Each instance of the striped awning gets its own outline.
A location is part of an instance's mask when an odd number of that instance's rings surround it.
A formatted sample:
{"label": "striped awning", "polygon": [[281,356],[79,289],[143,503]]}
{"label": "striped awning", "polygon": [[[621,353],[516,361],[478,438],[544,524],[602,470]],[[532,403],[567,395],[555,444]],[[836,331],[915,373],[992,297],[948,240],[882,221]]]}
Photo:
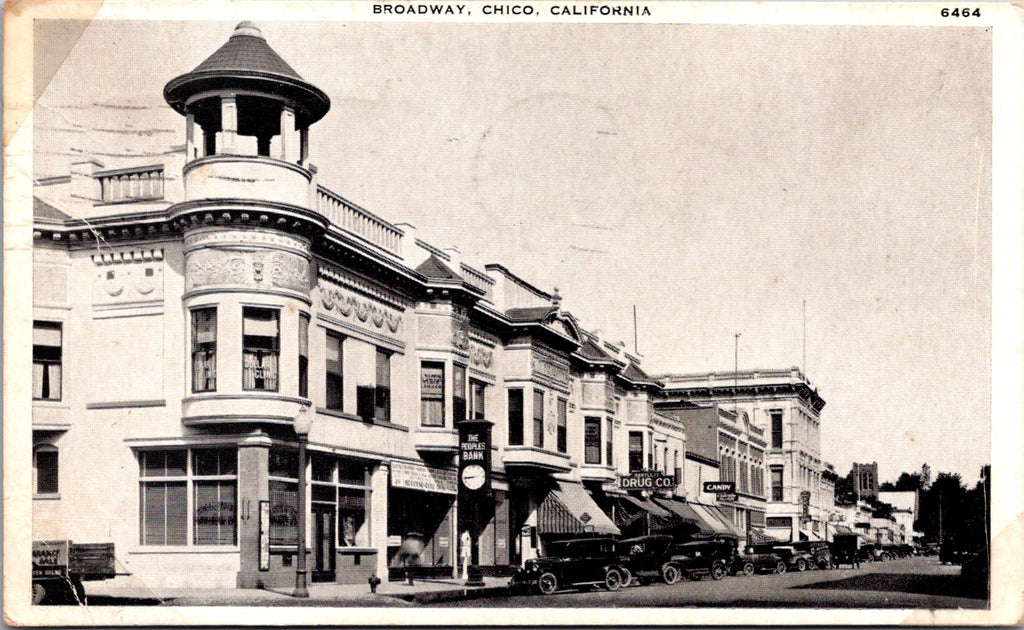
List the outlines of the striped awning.
{"label": "striped awning", "polygon": [[551,489],[538,508],[538,532],[543,533],[584,533],[621,534],[620,530],[594,501],[582,484],[556,480],[556,487]]}
{"label": "striped awning", "polygon": [[726,514],[717,506],[706,506],[709,510],[709,511],[723,523],[730,533],[740,538],[746,538],[745,532],[738,528]]}
{"label": "striped awning", "polygon": [[849,527],[842,525],[835,525],[835,534],[844,534],[849,535],[854,533]]}
{"label": "striped awning", "polygon": [[699,514],[704,522],[707,526],[707,533],[718,534],[724,534],[733,535],[732,530],[723,522],[716,517],[712,512],[709,506],[698,503],[689,503],[693,510]]}
{"label": "striped awning", "polygon": [[703,519],[686,502],[672,499],[653,499],[652,501],[686,521],[702,526]]}
{"label": "striped awning", "polygon": [[663,517],[671,517],[672,515],[669,511],[659,506],[652,501],[630,496],[622,496],[621,499],[635,506],[644,511],[656,516]]}

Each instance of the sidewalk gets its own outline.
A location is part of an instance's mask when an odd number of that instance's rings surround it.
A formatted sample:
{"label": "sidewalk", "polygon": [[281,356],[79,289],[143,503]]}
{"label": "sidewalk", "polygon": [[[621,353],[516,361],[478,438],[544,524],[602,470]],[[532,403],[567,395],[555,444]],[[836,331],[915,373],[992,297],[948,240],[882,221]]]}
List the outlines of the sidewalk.
{"label": "sidewalk", "polygon": [[412,587],[402,582],[383,582],[378,586],[376,594],[371,593],[368,584],[311,584],[308,588],[310,597],[306,600],[292,597],[292,588],[258,589],[186,588],[113,587],[100,582],[86,582],[87,604],[91,606],[135,606],[156,605],[179,606],[292,606],[296,605],[315,606],[400,606],[472,599],[483,597],[500,597],[508,594],[508,578],[487,577],[483,587],[467,587],[458,579],[417,579]]}

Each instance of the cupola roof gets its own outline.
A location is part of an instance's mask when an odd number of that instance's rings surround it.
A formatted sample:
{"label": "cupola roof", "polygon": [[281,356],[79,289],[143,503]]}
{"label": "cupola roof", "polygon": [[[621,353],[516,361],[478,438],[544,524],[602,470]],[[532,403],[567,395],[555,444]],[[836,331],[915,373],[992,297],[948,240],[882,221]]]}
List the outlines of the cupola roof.
{"label": "cupola roof", "polygon": [[164,88],[164,98],[179,113],[186,113],[188,98],[204,91],[229,89],[250,90],[279,96],[292,101],[301,110],[299,114],[305,124],[316,122],[326,114],[330,106],[330,101],[326,94],[305,80],[269,46],[258,27],[253,22],[243,21],[237,25],[227,42],[190,72],[172,79]]}

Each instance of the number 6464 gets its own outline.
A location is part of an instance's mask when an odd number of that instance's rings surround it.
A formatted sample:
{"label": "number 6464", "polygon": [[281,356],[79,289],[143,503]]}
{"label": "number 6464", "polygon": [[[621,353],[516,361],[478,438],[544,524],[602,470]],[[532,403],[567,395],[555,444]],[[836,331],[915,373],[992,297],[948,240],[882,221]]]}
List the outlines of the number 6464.
{"label": "number 6464", "polygon": [[962,8],[942,8],[939,14],[943,17],[981,17],[980,8],[974,8],[964,7]]}

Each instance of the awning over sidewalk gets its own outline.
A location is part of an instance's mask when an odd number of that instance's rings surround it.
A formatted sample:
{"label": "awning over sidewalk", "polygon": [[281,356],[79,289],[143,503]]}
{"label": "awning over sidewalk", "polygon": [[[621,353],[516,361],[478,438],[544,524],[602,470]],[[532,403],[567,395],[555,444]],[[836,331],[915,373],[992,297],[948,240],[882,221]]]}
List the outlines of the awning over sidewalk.
{"label": "awning over sidewalk", "polygon": [[746,533],[737,527],[725,513],[717,506],[704,506],[716,517],[729,529],[731,533],[739,538],[746,538]]}
{"label": "awning over sidewalk", "polygon": [[653,502],[685,521],[700,526],[703,530],[702,519],[690,506],[687,502],[673,499],[652,499]]}
{"label": "awning over sidewalk", "polygon": [[731,529],[713,513],[710,506],[698,503],[688,503],[700,516],[707,526],[708,530],[706,533],[734,535]]}
{"label": "awning over sidewalk", "polygon": [[661,517],[671,517],[672,513],[653,502],[653,501],[626,495],[621,497],[622,500],[636,507],[653,515]]}
{"label": "awning over sidewalk", "polygon": [[842,525],[835,525],[835,534],[849,535],[854,533],[849,527]]}
{"label": "awning over sidewalk", "polygon": [[748,543],[752,545],[759,544],[765,544],[783,542],[779,539],[768,535],[758,528],[752,528],[750,531],[750,535]]}
{"label": "awning over sidewalk", "polygon": [[621,534],[620,530],[594,501],[582,484],[556,480],[556,487],[549,492],[538,508],[538,529],[540,533],[582,533]]}

